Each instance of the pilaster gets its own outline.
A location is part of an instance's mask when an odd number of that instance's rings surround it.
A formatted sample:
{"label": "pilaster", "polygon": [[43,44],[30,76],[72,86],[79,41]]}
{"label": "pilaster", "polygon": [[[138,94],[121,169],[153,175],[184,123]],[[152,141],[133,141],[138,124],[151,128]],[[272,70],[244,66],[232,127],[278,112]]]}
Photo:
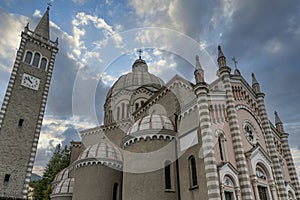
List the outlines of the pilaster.
{"label": "pilaster", "polygon": [[211,127],[211,121],[208,106],[208,101],[207,97],[208,91],[208,87],[205,82],[197,83],[194,89],[198,99],[197,101],[199,110],[200,124],[201,135],[202,141],[202,146],[204,158],[204,163],[205,167],[206,177],[208,192],[208,196],[209,200],[217,200],[221,199],[220,192],[218,176],[217,169],[215,153],[214,148],[213,135]]}
{"label": "pilaster", "polygon": [[277,188],[279,197],[280,200],[284,200],[288,198],[287,197],[282,168],[280,164],[278,155],[275,147],[274,140],[270,126],[266,110],[265,108],[264,99],[265,94],[260,92],[260,93],[255,94],[257,95],[257,99],[258,107],[262,125],[263,131],[264,129],[264,134],[266,145],[272,161],[272,167]]}
{"label": "pilaster", "polygon": [[220,67],[218,71],[218,75],[222,78],[226,93],[227,114],[229,122],[230,131],[232,136],[233,147],[237,165],[237,168],[239,172],[239,180],[241,191],[241,198],[245,200],[251,200],[253,199],[252,194],[251,188],[252,188],[248,171],[247,164],[244,152],[242,140],[239,126],[238,122],[237,111],[235,108],[234,100],[230,80],[230,68],[226,66],[222,66],[224,67]]}

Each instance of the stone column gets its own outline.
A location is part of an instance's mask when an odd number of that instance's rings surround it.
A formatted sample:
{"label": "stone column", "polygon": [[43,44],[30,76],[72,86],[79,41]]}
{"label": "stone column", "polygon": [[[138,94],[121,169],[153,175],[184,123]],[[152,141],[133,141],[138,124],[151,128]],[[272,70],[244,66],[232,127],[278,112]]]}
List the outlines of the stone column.
{"label": "stone column", "polygon": [[241,200],[240,191],[240,187],[235,187],[235,192],[236,200]]}
{"label": "stone column", "polygon": [[266,110],[265,108],[264,99],[265,94],[259,91],[260,92],[256,93],[257,96],[257,100],[258,108],[261,120],[263,131],[264,129],[264,135],[267,148],[268,151],[272,161],[272,167],[275,179],[276,185],[278,190],[279,198],[281,200],[285,200],[287,197],[286,191],[283,174],[279,160],[279,158],[275,147],[273,135],[270,126]]}
{"label": "stone column", "polygon": [[255,178],[252,180],[254,192],[256,198],[255,199],[259,200],[260,198],[259,197],[258,186],[258,182],[256,178]]}
{"label": "stone column", "polygon": [[248,171],[247,164],[244,152],[241,134],[238,122],[237,111],[235,107],[231,84],[230,81],[230,68],[226,66],[224,68],[224,66],[220,68],[218,72],[221,78],[223,79],[223,83],[225,88],[226,96],[227,114],[229,122],[230,131],[232,136],[233,147],[237,165],[237,168],[239,172],[239,180],[241,191],[241,193],[242,199],[247,200],[253,200],[251,189],[252,185],[251,187],[250,179]]}
{"label": "stone column", "polygon": [[276,186],[274,180],[270,180],[269,183],[271,193],[272,197],[273,200],[277,200],[278,199],[276,191]]}
{"label": "stone column", "polygon": [[208,200],[214,200],[221,199],[220,194],[219,183],[217,169],[215,153],[214,148],[214,139],[213,141],[214,136],[211,129],[211,122],[210,115],[208,107],[208,101],[207,97],[208,91],[208,85],[204,82],[198,82],[194,88],[196,94],[198,99],[197,101],[199,110],[200,124],[201,133],[202,141],[202,146],[204,158],[204,163],[205,167],[206,177],[208,193]]}
{"label": "stone column", "polygon": [[222,199],[221,197],[222,200],[226,200],[225,197],[224,186],[223,182],[220,187],[220,191],[221,195]]}

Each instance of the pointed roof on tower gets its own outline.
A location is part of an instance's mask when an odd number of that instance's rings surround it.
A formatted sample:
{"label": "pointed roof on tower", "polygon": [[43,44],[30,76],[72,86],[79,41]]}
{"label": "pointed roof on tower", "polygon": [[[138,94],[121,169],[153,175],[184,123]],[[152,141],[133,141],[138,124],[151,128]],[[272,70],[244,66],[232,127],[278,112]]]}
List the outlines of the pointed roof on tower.
{"label": "pointed roof on tower", "polygon": [[252,74],[252,87],[253,91],[257,94],[257,93],[261,93],[260,86],[257,80],[256,79],[256,78],[253,72]]}
{"label": "pointed roof on tower", "polygon": [[34,33],[48,40],[49,40],[50,36],[49,31],[49,10],[50,10],[49,6],[48,6],[46,11],[40,21],[36,27],[34,31]]}
{"label": "pointed roof on tower", "polygon": [[194,72],[196,83],[202,83],[206,82],[204,80],[204,71],[201,65],[199,60],[199,56],[197,54],[195,58],[196,62],[195,70]]}
{"label": "pointed roof on tower", "polygon": [[258,81],[257,81],[254,73],[252,73],[252,85],[257,84],[259,84]]}
{"label": "pointed roof on tower", "polygon": [[275,124],[276,128],[279,132],[284,133],[284,129],[283,124],[276,110],[274,114],[275,114]]}
{"label": "pointed roof on tower", "polygon": [[197,54],[195,58],[196,62],[196,68],[195,66],[196,70],[202,70],[203,71],[202,67],[199,60],[199,56]]}
{"label": "pointed roof on tower", "polygon": [[219,68],[226,67],[227,67],[226,64],[226,58],[223,53],[220,44],[218,47],[218,57],[217,61],[218,61]]}
{"label": "pointed roof on tower", "polygon": [[281,119],[280,119],[278,114],[276,110],[275,112],[275,124],[277,124],[282,123]]}

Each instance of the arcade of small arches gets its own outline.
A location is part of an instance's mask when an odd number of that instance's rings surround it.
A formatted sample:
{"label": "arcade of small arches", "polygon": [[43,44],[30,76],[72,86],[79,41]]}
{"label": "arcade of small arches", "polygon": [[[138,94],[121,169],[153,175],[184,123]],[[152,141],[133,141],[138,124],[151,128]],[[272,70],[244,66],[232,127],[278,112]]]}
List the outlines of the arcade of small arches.
{"label": "arcade of small arches", "polygon": [[46,57],[44,57],[38,52],[32,52],[28,50],[28,52],[27,50],[24,58],[24,62],[35,67],[39,68],[43,70],[46,70],[47,69],[47,65],[48,61]]}

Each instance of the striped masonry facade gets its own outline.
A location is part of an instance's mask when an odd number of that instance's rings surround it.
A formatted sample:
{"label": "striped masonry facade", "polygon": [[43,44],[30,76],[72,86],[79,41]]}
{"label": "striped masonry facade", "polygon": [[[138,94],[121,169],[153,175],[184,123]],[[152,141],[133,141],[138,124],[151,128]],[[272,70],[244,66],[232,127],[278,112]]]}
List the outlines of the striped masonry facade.
{"label": "striped masonry facade", "polygon": [[211,128],[211,121],[208,106],[208,101],[207,97],[208,89],[206,84],[205,83],[200,85],[196,85],[195,91],[198,99],[197,103],[198,103],[200,122],[200,126],[202,138],[202,146],[204,158],[204,162],[206,174],[206,178],[208,191],[208,199],[211,200],[219,200],[221,199],[220,194],[218,175],[214,148],[213,135]]}
{"label": "striped masonry facade", "polygon": [[252,191],[251,189],[252,187],[250,180],[248,169],[243,147],[242,141],[237,115],[237,111],[235,108],[234,100],[232,90],[231,84],[229,78],[230,71],[228,70],[221,71],[221,74],[220,74],[223,79],[224,87],[225,87],[226,95],[227,113],[229,121],[229,125],[232,137],[233,147],[235,155],[237,166],[239,173],[239,179],[241,191],[241,195],[243,200],[253,200]]}
{"label": "striped masonry facade", "polygon": [[0,113],[0,130],[1,130],[3,119],[5,115],[7,108],[8,102],[9,104],[10,97],[12,93],[13,86],[14,86],[17,73],[22,57],[24,51],[26,40],[25,38],[22,38],[20,44],[19,48],[17,52],[17,56],[13,67],[12,71],[7,88],[2,105]]}
{"label": "striped masonry facade", "polygon": [[272,167],[279,196],[279,200],[283,200],[287,199],[287,195],[285,185],[282,169],[277,152],[275,147],[274,140],[267,115],[264,103],[264,93],[261,93],[257,94],[258,98],[257,99],[258,107],[260,115],[262,126],[264,131],[264,135],[266,143],[267,148],[271,157],[272,163]]}
{"label": "striped masonry facade", "polygon": [[52,75],[56,53],[58,52],[56,47],[53,47],[51,52],[51,56],[47,70],[47,75],[44,89],[42,97],[42,101],[38,118],[38,120],[35,131],[34,138],[32,145],[31,152],[28,164],[27,171],[23,187],[23,197],[25,198],[27,197],[29,185],[31,178],[32,171],[35,159],[38,143],[41,129],[45,110],[48,94]]}
{"label": "striped masonry facade", "polygon": [[296,197],[298,199],[300,199],[300,190],[298,177],[296,171],[296,170],[292,156],[289,146],[288,141],[288,135],[286,134],[282,137],[281,141],[282,141],[284,155],[288,169],[292,184],[295,189]]}

